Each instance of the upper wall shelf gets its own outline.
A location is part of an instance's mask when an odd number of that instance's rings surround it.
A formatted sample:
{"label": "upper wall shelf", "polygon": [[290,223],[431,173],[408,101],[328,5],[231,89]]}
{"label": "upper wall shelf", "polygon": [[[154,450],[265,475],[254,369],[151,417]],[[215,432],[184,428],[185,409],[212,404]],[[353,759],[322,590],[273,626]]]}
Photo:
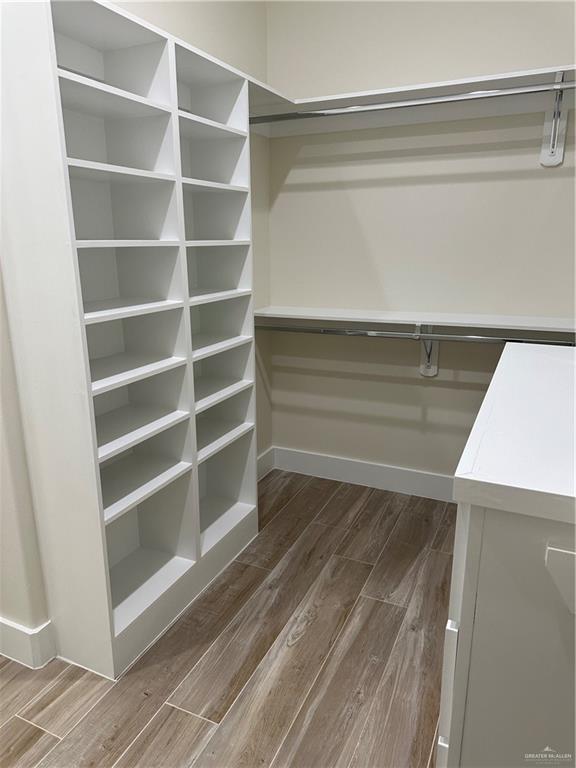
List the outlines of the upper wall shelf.
{"label": "upper wall shelf", "polygon": [[[417,123],[433,122],[549,111],[553,105],[556,92],[562,90],[565,108],[574,108],[575,67],[571,65],[551,68],[456,80],[316,98],[289,100],[272,96],[267,100],[260,96],[260,103],[252,104],[251,121],[253,129],[272,137],[362,129]],[[563,80],[559,82],[558,73],[563,73]]]}
{"label": "upper wall shelf", "polygon": [[419,339],[430,338],[470,341],[510,341],[528,339],[537,334],[540,341],[552,340],[556,343],[574,343],[575,323],[573,319],[561,317],[515,316],[421,312],[362,310],[335,308],[324,308],[269,306],[255,310],[255,324],[257,328],[343,335],[371,335],[375,336]]}

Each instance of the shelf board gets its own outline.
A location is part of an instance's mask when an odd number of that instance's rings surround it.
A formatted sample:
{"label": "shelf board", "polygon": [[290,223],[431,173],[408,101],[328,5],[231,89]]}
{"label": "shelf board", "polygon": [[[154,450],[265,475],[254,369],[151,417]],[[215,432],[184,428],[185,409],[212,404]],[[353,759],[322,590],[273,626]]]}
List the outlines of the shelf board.
{"label": "shelf board", "polygon": [[241,422],[229,420],[213,419],[206,419],[201,425],[197,423],[197,440],[198,444],[197,457],[197,464],[201,463],[222,450],[245,434],[254,429],[254,423],[250,422]]}
{"label": "shelf board", "polygon": [[201,377],[195,381],[195,396],[196,400],[195,409],[195,413],[199,414],[213,406],[228,399],[234,395],[239,393],[253,386],[253,381],[243,379],[241,380],[230,378]]}
{"label": "shelf board", "polygon": [[229,290],[207,289],[197,289],[190,295],[190,305],[194,306],[213,302],[222,301],[251,295],[251,289],[233,289]]}
{"label": "shelf board", "polygon": [[183,306],[183,301],[174,299],[158,300],[130,297],[119,298],[99,301],[86,302],[84,306],[84,321],[86,325],[169,310]]}
{"label": "shelf board", "polygon": [[247,194],[249,190],[249,186],[242,186],[223,183],[192,178],[184,177],[182,181],[185,190],[200,191],[208,190],[237,192]]}
{"label": "shelf board", "polygon": [[183,244],[188,247],[211,247],[234,246],[249,246],[251,242],[250,240],[188,240]]}
{"label": "shelf board", "polygon": [[[258,98],[252,100],[250,118],[276,114],[290,114],[348,108],[356,109],[370,105],[402,104],[402,108],[388,109],[376,112],[352,111],[348,114],[335,116],[328,114],[310,119],[290,119],[286,121],[251,125],[252,129],[271,137],[347,131],[410,124],[532,113],[548,110],[551,98],[550,92],[526,94],[502,95],[497,98],[485,98],[474,101],[411,105],[414,100],[456,97],[473,92],[509,89],[553,83],[557,72],[565,72],[565,81],[574,81],[574,64],[566,66],[512,72],[449,81],[431,82],[374,90],[300,99],[289,99],[261,84],[251,87]],[[574,99],[573,92],[565,91],[566,101],[573,109]]]}
{"label": "shelf board", "polygon": [[165,457],[132,453],[127,456],[101,468],[104,520],[107,525],[142,502],[191,469],[192,463]]}
{"label": "shelf board", "polygon": [[98,440],[98,460],[102,462],[179,423],[190,417],[189,411],[173,410],[165,407],[144,405],[127,405],[95,417]]}
{"label": "shelf board", "polygon": [[110,581],[113,609],[114,630],[116,637],[147,609],[151,606],[181,578],[187,573],[194,564],[193,560],[152,549],[138,548],[110,569]]}
{"label": "shelf board", "polygon": [[183,119],[180,122],[180,134],[185,138],[214,138],[215,135],[224,134],[234,137],[247,138],[248,132],[200,116],[180,108],[178,112],[179,117]]}
{"label": "shelf board", "polygon": [[62,104],[63,108],[89,115],[106,118],[128,118],[151,117],[170,114],[169,108],[149,102],[148,100],[118,89],[111,88],[88,78],[59,69],[60,89]]}
{"label": "shelf board", "polygon": [[71,178],[77,178],[101,181],[115,181],[119,183],[129,183],[150,180],[154,180],[175,182],[175,175],[170,174],[99,162],[82,160],[71,158],[67,158],[67,162]]}
{"label": "shelf board", "polygon": [[207,334],[206,333],[193,335],[193,349],[192,356],[194,361],[200,360],[230,349],[246,344],[252,341],[252,336],[245,335],[231,336],[223,334]]}
{"label": "shelf board", "polygon": [[236,501],[221,497],[212,497],[200,499],[201,515],[211,521],[201,532],[201,555],[203,556],[248,515],[255,510],[255,505]]}
{"label": "shelf board", "polygon": [[[74,84],[90,90],[94,93],[94,98],[100,98],[102,104],[111,104],[110,97],[114,98],[117,104],[119,99],[126,103],[131,102],[135,107],[139,106],[146,109],[141,115],[156,114],[160,111],[164,114],[172,112],[168,106],[154,101],[94,79],[59,67],[57,72],[62,90],[68,88],[68,84]],[[74,99],[80,106],[87,101],[88,97],[80,95],[80,88],[75,88],[72,98],[65,106],[74,109]]]}
{"label": "shelf board", "polygon": [[119,239],[93,240],[76,240],[75,243],[76,248],[106,248],[129,247],[133,248],[140,247],[176,247],[180,245],[180,241],[176,240],[151,240]]}
{"label": "shelf board", "polygon": [[574,319],[561,317],[548,317],[452,313],[363,310],[354,310],[339,308],[318,308],[287,306],[269,306],[255,310],[255,319],[270,320],[324,321],[340,323],[368,323],[413,326],[417,324],[450,327],[495,329],[506,329],[514,331],[536,331],[566,333],[576,331]]}
{"label": "shelf board", "polygon": [[163,357],[147,355],[116,354],[111,356],[95,359],[90,362],[92,381],[92,394],[97,395],[171,369],[183,365],[187,362],[186,358],[181,356]]}

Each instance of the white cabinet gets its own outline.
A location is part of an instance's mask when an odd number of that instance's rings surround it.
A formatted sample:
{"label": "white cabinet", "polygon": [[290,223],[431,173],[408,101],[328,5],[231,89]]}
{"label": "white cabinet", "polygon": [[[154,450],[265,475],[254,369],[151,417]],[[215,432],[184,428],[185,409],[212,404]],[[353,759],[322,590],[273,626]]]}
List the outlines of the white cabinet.
{"label": "white cabinet", "polygon": [[445,643],[441,710],[436,760],[438,766],[511,768],[555,759],[557,764],[574,765],[574,611],[575,513],[574,472],[574,384],[576,357],[573,349],[508,344],[502,356],[457,471],[454,494],[459,502],[449,616]]}
{"label": "white cabinet", "polygon": [[7,115],[5,179],[11,194],[6,210],[11,232],[2,258],[48,598],[61,656],[112,678],[129,665],[257,533],[248,87],[245,77],[156,29],[97,2],[9,3],[5,10],[3,105]]}

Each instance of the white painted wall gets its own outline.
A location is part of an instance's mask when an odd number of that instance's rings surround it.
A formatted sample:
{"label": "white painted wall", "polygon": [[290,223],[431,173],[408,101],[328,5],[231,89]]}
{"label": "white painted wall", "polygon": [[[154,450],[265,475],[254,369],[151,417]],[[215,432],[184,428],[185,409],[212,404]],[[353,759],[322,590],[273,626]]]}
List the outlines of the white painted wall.
{"label": "white painted wall", "polygon": [[265,81],[267,76],[267,48],[266,44],[267,22],[267,2],[232,0],[154,0],[142,2],[127,0],[116,5],[165,30],[256,78]]}
{"label": "white painted wall", "polygon": [[268,77],[270,84],[294,97],[312,96],[492,74],[501,72],[569,64],[574,62],[574,4],[570,2],[541,1],[465,0],[446,1],[378,0],[365,2],[361,0],[291,2],[282,0],[268,3]]}
{"label": "white painted wall", "polygon": [[[574,144],[572,139],[564,166],[545,170],[538,163],[543,115],[527,116],[272,140],[270,150],[270,303],[282,305],[563,315],[574,314]],[[259,351],[268,382],[266,396],[272,411],[272,445],[452,474],[500,353],[498,347],[441,344],[439,378],[425,380],[418,375],[419,345],[412,343],[259,333]],[[268,70],[271,84],[298,97],[470,76],[574,62],[572,3],[490,2],[327,2],[272,2],[268,9]],[[262,447],[267,431],[260,426]]]}
{"label": "white painted wall", "polygon": [[3,289],[0,283],[0,359],[1,377],[0,402],[0,619],[7,619],[31,629],[45,622],[48,617],[29,481],[27,462],[24,449],[19,400],[7,323]]}

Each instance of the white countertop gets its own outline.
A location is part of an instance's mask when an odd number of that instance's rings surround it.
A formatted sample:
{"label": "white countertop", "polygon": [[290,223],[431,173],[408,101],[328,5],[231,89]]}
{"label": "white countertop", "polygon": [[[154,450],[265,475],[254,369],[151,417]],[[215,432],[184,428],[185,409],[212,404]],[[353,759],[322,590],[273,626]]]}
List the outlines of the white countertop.
{"label": "white countertop", "polygon": [[568,522],[575,522],[575,398],[576,352],[575,348],[526,344],[507,344],[504,350],[456,470],[454,484],[455,501]]}

